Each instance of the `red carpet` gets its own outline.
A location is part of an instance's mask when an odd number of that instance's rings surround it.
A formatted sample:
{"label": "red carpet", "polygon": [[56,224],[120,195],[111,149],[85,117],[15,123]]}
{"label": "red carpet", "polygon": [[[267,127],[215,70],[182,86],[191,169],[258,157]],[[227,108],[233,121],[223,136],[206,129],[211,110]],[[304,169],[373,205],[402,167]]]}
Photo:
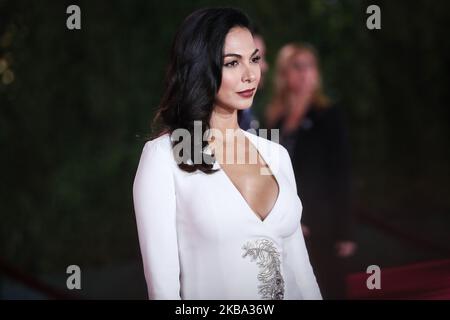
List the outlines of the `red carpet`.
{"label": "red carpet", "polygon": [[348,291],[348,299],[437,299],[441,300],[446,299],[450,299],[450,259],[425,262],[405,266],[386,268],[381,267],[381,289],[375,289],[369,290],[366,285],[366,281],[371,275],[364,272],[352,274],[347,277]]}

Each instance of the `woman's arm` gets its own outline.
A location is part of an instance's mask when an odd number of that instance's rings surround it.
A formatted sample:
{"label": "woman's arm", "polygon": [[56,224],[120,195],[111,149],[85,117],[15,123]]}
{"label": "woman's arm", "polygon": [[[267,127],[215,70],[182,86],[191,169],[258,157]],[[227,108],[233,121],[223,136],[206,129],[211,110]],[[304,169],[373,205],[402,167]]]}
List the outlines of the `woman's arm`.
{"label": "woman's arm", "polygon": [[294,272],[296,281],[304,299],[311,300],[321,300],[322,298],[318,284],[310,262],[303,235],[301,231],[300,222],[295,232],[292,235],[285,239],[284,249],[286,253],[286,263]]}
{"label": "woman's arm", "polygon": [[328,157],[329,162],[328,167],[329,172],[328,187],[332,191],[328,200],[331,204],[333,209],[333,223],[335,224],[336,238],[340,243],[351,242],[354,238],[353,230],[354,228],[354,223],[351,211],[351,160],[350,156],[351,152],[350,140],[347,120],[341,107],[336,104],[329,112],[327,120],[328,124],[329,132],[327,139]]}
{"label": "woman's arm", "polygon": [[[301,229],[300,221],[299,221],[295,232],[285,239],[284,249],[286,253],[286,262],[294,272],[297,283],[301,291],[303,298],[311,300],[322,299],[322,296],[310,262],[309,257]],[[285,167],[286,165],[288,179],[295,190],[297,192],[295,177],[291,159],[286,149],[282,146],[282,162]]]}
{"label": "woman's arm", "polygon": [[170,165],[170,154],[153,140],[146,143],[143,149],[133,186],[133,198],[140,245],[148,291],[149,299],[180,299],[180,284],[179,277],[180,273],[176,225],[176,202],[173,175]]}

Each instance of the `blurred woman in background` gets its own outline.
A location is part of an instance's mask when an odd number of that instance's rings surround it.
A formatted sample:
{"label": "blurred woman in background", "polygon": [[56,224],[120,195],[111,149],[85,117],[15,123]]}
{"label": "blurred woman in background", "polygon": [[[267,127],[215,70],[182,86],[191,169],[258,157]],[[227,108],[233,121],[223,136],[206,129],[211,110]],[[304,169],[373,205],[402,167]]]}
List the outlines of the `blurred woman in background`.
{"label": "blurred woman in background", "polygon": [[302,200],[304,208],[302,227],[320,288],[325,299],[340,299],[345,297],[345,258],[353,254],[356,247],[351,235],[350,198],[349,139],[342,112],[323,92],[321,82],[318,57],[314,48],[308,45],[292,43],[284,46],[278,54],[276,63],[274,96],[266,111],[266,123],[268,127],[280,129],[280,143],[286,147],[292,159],[299,195]]}

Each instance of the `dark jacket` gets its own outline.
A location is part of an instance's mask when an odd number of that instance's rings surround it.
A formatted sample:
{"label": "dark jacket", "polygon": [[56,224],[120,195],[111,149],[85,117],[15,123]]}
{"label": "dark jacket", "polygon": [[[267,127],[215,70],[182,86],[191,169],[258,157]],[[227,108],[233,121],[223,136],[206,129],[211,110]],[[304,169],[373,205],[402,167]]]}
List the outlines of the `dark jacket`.
{"label": "dark jacket", "polygon": [[291,157],[296,178],[298,193],[303,204],[302,223],[309,227],[311,232],[311,237],[332,243],[339,240],[352,240],[351,198],[350,167],[350,149],[349,136],[342,110],[335,105],[320,111],[311,107],[296,131],[288,135],[284,133],[281,126],[283,119],[278,122],[277,126],[280,130],[280,143],[286,147]]}

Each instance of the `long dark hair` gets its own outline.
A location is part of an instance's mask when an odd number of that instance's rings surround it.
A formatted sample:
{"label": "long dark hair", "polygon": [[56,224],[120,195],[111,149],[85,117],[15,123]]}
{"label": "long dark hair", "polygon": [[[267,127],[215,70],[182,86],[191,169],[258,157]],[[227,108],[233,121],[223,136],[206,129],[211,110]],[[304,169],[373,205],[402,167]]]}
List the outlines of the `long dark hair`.
{"label": "long dark hair", "polygon": [[[209,124],[216,96],[221,84],[223,60],[223,51],[225,39],[230,29],[238,26],[252,30],[249,19],[242,11],[234,8],[206,8],[195,11],[183,21],[176,34],[172,46],[169,65],[166,73],[164,93],[157,112],[152,124],[153,129],[162,124],[162,128],[156,128],[157,133],[154,137],[167,133],[171,134],[175,129],[185,129],[189,131],[191,138],[191,151],[188,157],[194,164],[189,164],[184,161],[178,164],[181,169],[188,172],[199,170],[206,173],[212,173],[216,171],[212,169],[214,156],[210,157],[203,153],[201,163],[197,164],[193,161],[195,146],[201,147],[202,153],[209,142],[202,140],[205,131],[209,129]],[[202,137],[194,136],[194,121],[201,121],[202,127]],[[172,141],[172,148],[182,141]]]}

